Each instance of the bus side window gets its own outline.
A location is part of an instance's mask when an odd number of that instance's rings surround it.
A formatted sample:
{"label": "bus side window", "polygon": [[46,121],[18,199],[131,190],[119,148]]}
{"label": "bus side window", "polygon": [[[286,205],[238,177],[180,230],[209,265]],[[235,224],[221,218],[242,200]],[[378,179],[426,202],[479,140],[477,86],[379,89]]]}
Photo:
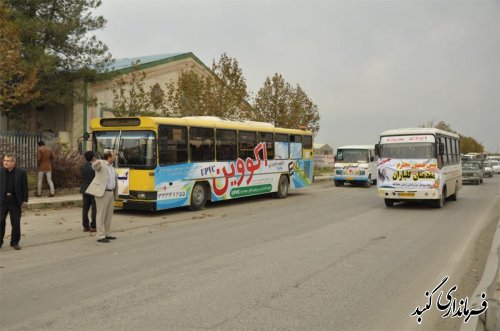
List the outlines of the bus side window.
{"label": "bus side window", "polygon": [[[307,135],[303,135],[303,149],[307,149],[312,150],[313,148],[312,136]],[[308,156],[313,156],[312,153]],[[307,157],[307,155],[304,155],[304,157]]]}
{"label": "bus side window", "polygon": [[187,147],[187,127],[164,125],[159,125],[158,131],[159,159],[160,165],[187,162],[188,158]]}
{"label": "bus side window", "polygon": [[239,158],[243,159],[244,160],[247,158],[255,159],[254,150],[257,144],[256,137],[256,132],[244,131],[239,131],[238,139],[239,145]]}
{"label": "bus side window", "polygon": [[290,158],[293,159],[298,159],[302,158],[302,135],[290,135]]}
{"label": "bus side window", "polygon": [[276,133],[275,136],[275,159],[278,160],[285,160],[289,158],[289,138],[287,134],[282,134]]}
{"label": "bus side window", "polygon": [[[267,159],[270,160],[274,159],[274,142],[273,133],[259,132],[258,135],[258,142],[265,142],[266,144]],[[264,159],[263,150],[260,150],[259,153],[260,159],[262,160]]]}
{"label": "bus side window", "polygon": [[190,159],[192,163],[193,162],[213,161],[215,159],[214,136],[214,129],[210,128],[203,128],[191,127],[189,130]]}
{"label": "bus side window", "polygon": [[229,161],[236,160],[237,156],[237,145],[236,132],[235,130],[231,130],[217,129],[216,134],[216,157],[218,161]]}

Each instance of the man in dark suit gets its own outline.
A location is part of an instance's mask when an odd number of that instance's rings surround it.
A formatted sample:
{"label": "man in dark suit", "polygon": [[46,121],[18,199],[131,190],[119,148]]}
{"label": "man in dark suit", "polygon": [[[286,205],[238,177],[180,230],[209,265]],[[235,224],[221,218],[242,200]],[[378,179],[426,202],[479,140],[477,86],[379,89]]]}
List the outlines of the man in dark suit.
{"label": "man in dark suit", "polygon": [[17,250],[21,249],[19,243],[21,236],[21,221],[22,207],[27,205],[28,199],[28,186],[27,175],[25,170],[15,166],[16,162],[15,156],[11,153],[6,153],[3,158],[3,166],[0,170],[0,247],[2,246],[5,233],[7,214],[10,214],[10,219],[12,228],[10,246]]}
{"label": "man in dark suit", "polygon": [[[95,172],[92,168],[92,163],[94,159],[94,153],[91,151],[86,151],[84,156],[87,162],[80,167],[80,171],[82,175],[82,180],[80,190],[83,199],[82,220],[83,232],[96,232],[96,204],[94,196],[86,193],[85,192],[95,176]],[[91,207],[91,218],[90,222],[88,215]]]}

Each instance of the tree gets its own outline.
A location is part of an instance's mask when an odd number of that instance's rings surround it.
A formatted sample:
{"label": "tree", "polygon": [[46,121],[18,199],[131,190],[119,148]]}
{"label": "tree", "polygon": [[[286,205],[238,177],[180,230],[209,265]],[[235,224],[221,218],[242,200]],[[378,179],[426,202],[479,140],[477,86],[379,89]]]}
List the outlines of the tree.
{"label": "tree", "polygon": [[245,110],[243,106],[248,96],[246,81],[240,68],[238,62],[235,58],[228,57],[226,53],[223,53],[218,62],[212,61],[212,65],[211,69],[217,79],[211,77],[207,77],[205,87],[207,95],[205,97],[205,105],[207,112],[215,116],[230,118],[234,119],[244,117]]}
{"label": "tree", "polygon": [[460,135],[460,143],[461,153],[465,154],[473,152],[477,153],[481,153],[484,152],[484,146],[473,138],[471,137]]}
{"label": "tree", "polygon": [[306,94],[301,87],[297,84],[296,88],[293,91],[291,97],[290,111],[290,115],[285,122],[285,127],[298,128],[305,126],[314,133],[318,132],[320,127],[319,122],[320,118],[318,108]]}
{"label": "tree", "polygon": [[290,84],[285,82],[281,74],[276,73],[272,78],[267,77],[261,89],[257,93],[253,106],[254,110],[253,115],[253,119],[271,123],[278,127],[286,120],[288,105],[292,91]]}
{"label": "tree", "polygon": [[459,135],[460,139],[460,145],[461,153],[464,154],[473,152],[480,153],[484,152],[484,146],[472,137],[465,136],[452,129],[450,125],[443,121],[438,122],[435,126],[433,121],[429,121],[427,125],[423,125],[420,127],[432,127]]}
{"label": "tree", "polygon": [[181,72],[177,82],[171,81],[165,84],[167,92],[166,97],[166,104],[171,113],[177,116],[197,116],[210,115],[205,105],[205,99],[207,96],[206,82],[207,78],[199,74],[192,70]]}
{"label": "tree", "polygon": [[[158,116],[161,112],[166,113],[165,93],[158,83],[146,89],[144,80],[146,76],[145,71],[139,71],[138,63],[134,63],[134,69],[130,74],[119,76],[116,80],[112,88],[113,98],[111,109],[110,109],[114,116],[118,117],[129,116]],[[108,105],[102,104],[103,108]]]}
{"label": "tree", "polygon": [[0,111],[9,111],[13,106],[27,102],[39,96],[33,90],[36,83],[36,73],[34,69],[27,73],[24,68],[21,57],[22,45],[20,41],[20,28],[12,19],[12,15],[9,9],[4,2],[0,0],[0,94]]}
{"label": "tree", "polygon": [[58,104],[67,105],[72,103],[77,96],[74,82],[79,79],[94,79],[98,71],[104,68],[112,60],[106,45],[96,39],[92,32],[103,28],[106,22],[102,16],[94,16],[92,12],[101,5],[101,0],[4,0],[13,13],[14,19],[18,25],[23,27],[20,34],[24,71],[29,73],[34,70],[37,74],[37,80],[34,90],[38,95],[30,101],[16,107],[16,111],[28,110],[28,129],[36,130],[36,109]]}
{"label": "tree", "polygon": [[254,112],[253,119],[272,123],[276,126],[280,127],[299,128],[305,126],[316,134],[319,130],[319,120],[320,118],[318,108],[307,95],[303,89],[298,85],[294,88],[284,80],[281,74],[276,73],[272,78],[267,77],[262,88],[258,92],[253,104]]}
{"label": "tree", "polygon": [[217,63],[213,59],[211,70],[211,74],[203,75],[191,70],[182,72],[176,82],[170,82],[166,84],[167,94],[167,104],[171,112],[179,116],[187,116],[198,115],[215,116],[235,119],[249,117],[249,107],[246,99],[248,96],[246,82],[241,69],[236,59],[228,57],[224,52]]}

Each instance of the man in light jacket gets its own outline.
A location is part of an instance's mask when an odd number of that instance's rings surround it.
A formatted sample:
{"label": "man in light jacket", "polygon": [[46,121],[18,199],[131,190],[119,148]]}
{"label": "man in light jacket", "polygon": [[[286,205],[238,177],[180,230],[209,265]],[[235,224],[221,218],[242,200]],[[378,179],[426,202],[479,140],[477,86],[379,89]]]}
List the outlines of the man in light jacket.
{"label": "man in light jacket", "polygon": [[91,165],[95,172],[95,176],[85,193],[95,196],[97,211],[96,221],[98,242],[103,243],[107,243],[117,238],[110,235],[111,222],[113,214],[115,195],[117,188],[117,178],[116,173],[113,167],[113,163],[116,158],[114,152],[110,150],[106,150],[103,155],[103,160],[97,160]]}

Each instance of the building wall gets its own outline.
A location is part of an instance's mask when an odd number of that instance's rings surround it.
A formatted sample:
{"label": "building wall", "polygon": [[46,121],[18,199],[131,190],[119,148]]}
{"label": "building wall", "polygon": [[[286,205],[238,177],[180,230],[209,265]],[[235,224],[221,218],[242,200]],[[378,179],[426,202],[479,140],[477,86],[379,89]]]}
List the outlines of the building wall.
{"label": "building wall", "polygon": [[[71,140],[71,147],[77,150],[79,142],[82,146],[81,139],[84,132],[90,132],[90,125],[91,119],[101,117],[113,117],[112,113],[105,109],[112,106],[113,95],[112,91],[116,78],[108,81],[87,84],[87,90],[88,96],[97,99],[97,105],[75,104],[73,108]],[[163,90],[165,90],[165,83],[172,81],[177,82],[178,78],[183,71],[188,70],[193,70],[202,75],[209,75],[210,73],[207,69],[193,58],[189,57],[180,60],[159,65],[141,70],[147,74],[144,80],[146,90],[158,83]],[[84,144],[84,149],[89,149],[91,144]]]}

